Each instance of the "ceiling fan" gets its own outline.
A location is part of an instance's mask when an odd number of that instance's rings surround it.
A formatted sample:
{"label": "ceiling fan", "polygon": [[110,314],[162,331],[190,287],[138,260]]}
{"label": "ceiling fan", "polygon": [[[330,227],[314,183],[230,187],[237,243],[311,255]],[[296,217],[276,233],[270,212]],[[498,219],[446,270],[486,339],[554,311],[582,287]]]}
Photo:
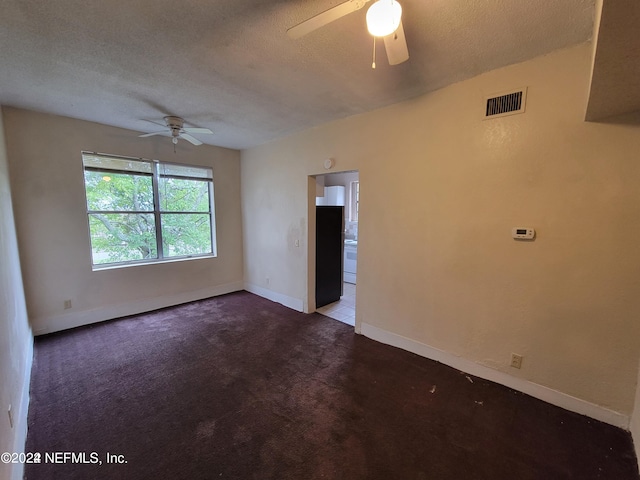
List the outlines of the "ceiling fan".
{"label": "ceiling fan", "polygon": [[[401,19],[402,9],[399,3],[395,0],[377,0],[368,9],[366,17],[368,31],[374,38],[374,60],[371,67],[375,68],[375,38],[383,37],[388,60],[390,65],[396,65],[409,59],[408,50]],[[317,15],[287,30],[289,37],[296,39],[362,8],[371,0],[348,0]]]}
{"label": "ceiling fan", "polygon": [[192,134],[214,134],[209,128],[200,128],[184,127],[184,121],[181,117],[173,116],[165,116],[164,119],[167,127],[165,130],[139,135],[140,138],[148,137],[157,135],[168,136],[172,136],[172,143],[176,145],[179,138],[186,140],[194,145],[202,145],[201,141],[191,135]]}

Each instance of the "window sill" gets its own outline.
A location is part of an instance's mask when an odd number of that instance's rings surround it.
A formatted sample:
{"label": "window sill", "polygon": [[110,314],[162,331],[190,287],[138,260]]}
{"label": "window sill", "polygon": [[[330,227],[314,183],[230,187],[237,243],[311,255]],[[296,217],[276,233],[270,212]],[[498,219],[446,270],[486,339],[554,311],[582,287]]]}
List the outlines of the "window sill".
{"label": "window sill", "polygon": [[199,260],[217,258],[217,255],[211,254],[207,255],[203,255],[182,257],[150,261],[143,261],[132,263],[112,264],[96,265],[92,265],[92,271],[97,271],[110,270],[133,267],[154,265],[159,264],[174,263],[195,260]]}

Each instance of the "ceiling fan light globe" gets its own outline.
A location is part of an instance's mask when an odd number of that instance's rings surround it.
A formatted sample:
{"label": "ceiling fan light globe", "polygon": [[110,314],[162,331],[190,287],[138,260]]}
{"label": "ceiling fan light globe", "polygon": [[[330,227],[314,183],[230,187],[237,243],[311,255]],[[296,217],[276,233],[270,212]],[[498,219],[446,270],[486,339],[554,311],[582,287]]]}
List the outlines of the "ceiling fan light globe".
{"label": "ceiling fan light globe", "polygon": [[370,34],[376,37],[384,37],[389,35],[396,31],[400,24],[402,12],[402,7],[396,0],[377,0],[368,10],[366,16],[367,27]]}

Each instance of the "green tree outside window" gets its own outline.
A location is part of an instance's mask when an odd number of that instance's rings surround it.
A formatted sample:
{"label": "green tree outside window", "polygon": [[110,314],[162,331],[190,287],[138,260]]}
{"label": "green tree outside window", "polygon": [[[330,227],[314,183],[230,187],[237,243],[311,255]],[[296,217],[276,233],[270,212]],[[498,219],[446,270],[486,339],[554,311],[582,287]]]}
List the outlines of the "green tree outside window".
{"label": "green tree outside window", "polygon": [[84,153],[83,157],[88,219],[94,266],[154,261],[184,257],[215,255],[215,241],[212,202],[213,182],[211,169],[141,160],[106,156]]}

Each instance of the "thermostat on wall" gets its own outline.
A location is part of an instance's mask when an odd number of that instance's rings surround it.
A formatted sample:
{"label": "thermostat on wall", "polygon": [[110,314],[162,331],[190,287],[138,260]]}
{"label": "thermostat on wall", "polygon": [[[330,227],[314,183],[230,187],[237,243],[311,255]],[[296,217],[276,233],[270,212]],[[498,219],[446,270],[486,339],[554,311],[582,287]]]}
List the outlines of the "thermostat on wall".
{"label": "thermostat on wall", "polygon": [[515,239],[533,239],[535,236],[535,230],[532,228],[518,227],[514,227],[512,230],[512,237]]}

